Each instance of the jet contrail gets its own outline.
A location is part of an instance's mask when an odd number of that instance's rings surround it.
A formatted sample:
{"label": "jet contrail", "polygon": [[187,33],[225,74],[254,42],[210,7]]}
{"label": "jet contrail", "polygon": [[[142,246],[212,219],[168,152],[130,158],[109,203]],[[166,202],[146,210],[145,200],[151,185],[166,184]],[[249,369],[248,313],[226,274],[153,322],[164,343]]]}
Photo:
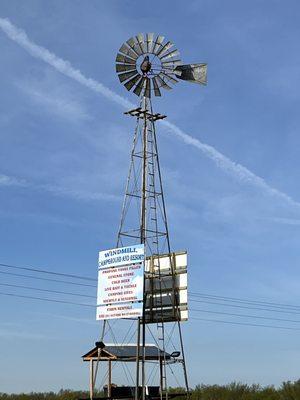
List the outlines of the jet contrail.
{"label": "jet contrail", "polygon": [[54,67],[58,71],[94,91],[100,93],[109,99],[117,103],[123,107],[128,108],[134,107],[134,104],[125,98],[115,93],[108,88],[93,79],[85,77],[80,71],[76,69],[68,62],[58,57],[45,48],[38,45],[31,41],[23,30],[16,27],[7,19],[0,18],[0,27],[7,36],[18,44],[34,57],[40,59]]}
{"label": "jet contrail", "polygon": [[173,124],[164,120],[159,122],[162,124],[185,143],[195,147],[198,149],[209,158],[214,161],[215,164],[225,172],[236,178],[240,181],[247,184],[251,184],[254,186],[264,190],[270,195],[274,196],[283,200],[294,206],[299,207],[300,203],[296,201],[290,196],[283,192],[271,186],[262,178],[258,176],[242,165],[233,161],[208,144],[203,143],[199,140],[189,135]]}
{"label": "jet contrail", "polygon": [[[105,96],[108,99],[127,109],[137,107],[127,99],[117,94],[101,83],[93,79],[85,77],[82,72],[76,69],[67,61],[60,58],[45,48],[36,44],[30,40],[24,30],[18,28],[11,23],[8,19],[0,18],[0,27],[5,34],[12,40],[16,42],[34,57],[42,60],[53,67],[58,71],[90,89]],[[248,169],[240,164],[234,162],[210,145],[203,143],[199,140],[189,135],[173,124],[167,121],[161,121],[161,124],[169,131],[183,142],[200,150],[203,154],[209,158],[222,170],[244,183],[247,183],[264,190],[270,195],[277,197],[294,206],[300,207],[300,203],[294,200],[288,195],[268,185],[264,179],[256,175]]]}

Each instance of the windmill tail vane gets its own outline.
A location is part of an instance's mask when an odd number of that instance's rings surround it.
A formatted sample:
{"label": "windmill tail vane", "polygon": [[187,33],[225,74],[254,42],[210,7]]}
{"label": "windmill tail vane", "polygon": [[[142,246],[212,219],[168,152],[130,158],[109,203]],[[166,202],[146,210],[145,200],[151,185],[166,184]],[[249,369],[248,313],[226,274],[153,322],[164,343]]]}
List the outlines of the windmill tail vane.
{"label": "windmill tail vane", "polygon": [[139,96],[150,98],[152,93],[156,96],[161,96],[161,89],[169,90],[172,89],[172,85],[178,83],[178,79],[199,84],[206,85],[207,81],[207,64],[203,63],[193,64],[182,64],[179,56],[179,52],[170,41],[166,41],[163,36],[152,33],[143,34],[141,33],[127,40],[120,48],[116,58],[116,71],[120,81],[125,87],[129,91],[133,90],[133,93]]}
{"label": "windmill tail vane", "polygon": [[176,67],[174,72],[177,78],[191,82],[191,83],[195,83],[205,85],[207,84],[207,64],[201,63],[197,64],[180,65]]}

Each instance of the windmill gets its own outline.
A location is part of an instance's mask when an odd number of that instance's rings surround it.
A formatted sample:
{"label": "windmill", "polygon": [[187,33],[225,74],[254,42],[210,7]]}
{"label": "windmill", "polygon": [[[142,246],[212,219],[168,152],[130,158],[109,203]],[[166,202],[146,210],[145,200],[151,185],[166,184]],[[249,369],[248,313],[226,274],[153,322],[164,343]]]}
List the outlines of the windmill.
{"label": "windmill", "polygon": [[[174,252],[171,249],[156,135],[156,122],[165,119],[165,115],[153,112],[151,100],[152,95],[159,97],[163,90],[169,90],[180,80],[206,85],[206,64],[182,64],[179,58],[179,52],[170,41],[165,40],[163,36],[146,33],[130,38],[120,47],[116,59],[116,71],[122,84],[140,98],[138,107],[124,113],[136,119],[129,170],[117,239],[116,248],[99,252],[98,298],[97,303],[97,320],[103,320],[102,336],[93,349],[83,356],[83,360],[90,362],[90,398],[95,400],[94,391],[99,362],[108,362],[108,382],[106,386],[106,399],[122,398],[140,400],[151,399],[155,400],[172,398],[180,394],[168,391],[168,374],[169,368],[174,376],[172,366],[180,366],[181,372],[185,388],[185,395],[189,394],[188,380],[181,326],[181,322],[188,319],[187,284],[187,251]],[[111,319],[136,321],[135,344],[116,343],[111,345],[105,342],[105,332]],[[112,363],[135,363],[135,385],[117,387],[112,384]],[[159,377],[157,386],[149,386],[149,380],[156,364]],[[145,342],[150,338],[154,343],[149,345]],[[173,351],[168,350],[171,342],[173,345]],[[178,347],[174,347],[175,336]]]}
{"label": "windmill", "polygon": [[207,65],[203,63],[201,64],[192,64],[182,65],[179,56],[179,52],[170,41],[165,41],[164,37],[159,35],[157,36],[152,33],[147,33],[146,35],[140,34],[128,40],[120,48],[116,58],[116,70],[120,81],[128,91],[132,90],[137,96],[141,96],[150,99],[153,92],[155,96],[161,96],[161,88],[168,90],[172,89],[172,85],[177,83],[178,79],[200,84],[206,85],[206,77]]}

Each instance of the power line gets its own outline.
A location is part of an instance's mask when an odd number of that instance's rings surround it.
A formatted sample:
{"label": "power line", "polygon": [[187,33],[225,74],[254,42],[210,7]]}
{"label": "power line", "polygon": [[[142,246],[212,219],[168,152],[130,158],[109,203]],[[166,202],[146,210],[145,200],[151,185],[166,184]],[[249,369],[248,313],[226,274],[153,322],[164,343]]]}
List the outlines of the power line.
{"label": "power line", "polygon": [[93,298],[94,300],[95,296],[94,296],[76,293],[59,291],[55,290],[45,289],[33,287],[28,286],[11,284],[5,283],[0,283],[1,286],[12,287],[26,289],[28,289],[36,291],[48,292],[58,294],[69,295],[82,297]]}
{"label": "power line", "polygon": [[74,305],[89,307],[95,308],[96,306],[89,304],[72,302],[68,301],[53,299],[38,297],[23,295],[19,295],[11,293],[0,292],[0,295],[13,297],[29,299],[33,300],[37,300],[41,301],[58,303]]}
{"label": "power line", "polygon": [[[192,299],[191,302],[208,304],[245,309],[280,313],[283,314],[292,314],[299,315],[300,306],[295,305],[271,302],[252,300],[240,298],[207,294],[198,292],[189,292],[189,295],[193,298],[206,300],[196,300]],[[0,263],[0,267],[31,271],[37,273],[41,273],[91,281],[96,281],[96,279],[90,277],[78,275],[56,272],[33,267],[26,267]],[[300,322],[300,321],[280,318],[275,318],[264,316],[259,316],[207,310],[198,310],[196,309],[191,311],[215,314],[251,318],[298,323]],[[4,271],[0,271],[1,274],[53,282],[78,286],[91,287],[96,288],[96,285],[87,284],[56,279],[44,278],[30,275],[20,274]],[[0,285],[26,289],[30,290],[46,292],[65,295],[69,295],[82,297],[95,298],[92,296],[83,294],[31,287],[23,285],[18,285],[2,283]],[[64,301],[40,298],[29,296],[25,297],[38,300],[57,302],[64,302]],[[68,304],[81,305],[81,303],[65,302]],[[261,307],[252,307],[252,305],[265,306],[269,308]],[[15,297],[21,297],[21,295],[15,295]]]}
{"label": "power line", "polygon": [[73,278],[91,281],[96,281],[96,279],[94,278],[83,276],[70,274],[57,272],[31,267],[27,267],[12,265],[0,263],[0,267],[10,268],[14,269],[32,271],[47,274],[55,275]]}
{"label": "power line", "polygon": [[238,308],[255,310],[264,311],[287,314],[300,315],[300,312],[298,312],[283,310],[282,311],[277,309],[265,308],[251,307],[234,304],[228,304],[224,303],[214,302],[203,300],[190,300],[191,302],[200,303],[210,304],[215,305],[219,305],[223,306],[230,307]]}
{"label": "power line", "polygon": [[258,319],[269,320],[286,322],[299,323],[300,323],[300,320],[293,320],[287,319],[277,318],[262,316],[249,315],[245,314],[230,313],[218,311],[205,310],[201,309],[190,309],[190,311],[195,312],[200,312],[214,314],[224,315],[242,317],[253,318]]}
{"label": "power line", "polygon": [[287,304],[270,302],[262,301],[258,301],[246,299],[244,299],[232,297],[213,295],[205,294],[194,292],[189,292],[189,293],[192,297],[196,297],[212,299],[226,301],[238,303],[252,304],[263,305],[269,305],[276,308],[289,308],[300,309],[300,306]]}
{"label": "power line", "polygon": [[[294,320],[278,318],[267,317],[263,316],[259,316],[244,314],[229,313],[225,312],[207,310],[199,309],[192,309],[189,311],[196,312],[200,312],[214,314],[242,317],[261,319],[268,320],[280,321],[285,322],[300,323],[300,320]],[[87,295],[76,293],[59,291],[55,290],[45,289],[28,286],[22,285],[17,285],[4,283],[0,283],[1,286],[12,287],[32,290],[37,291],[48,292],[57,294],[68,295],[78,296],[81,297],[94,298],[94,296]]]}
{"label": "power line", "polygon": [[[90,308],[94,308],[97,306],[93,305],[84,303],[79,303],[68,301],[62,300],[52,299],[41,297],[22,295],[11,293],[0,292],[0,295],[18,298],[48,302],[73,305],[88,307]],[[300,330],[300,328],[289,327],[269,325],[263,324],[258,324],[239,322],[220,320],[193,317],[190,319],[195,320],[220,323],[234,325],[250,326],[257,327],[263,327],[275,329],[291,330],[298,331]]]}
{"label": "power line", "polygon": [[[291,308],[300,311],[300,306],[296,305],[279,303],[262,301],[253,300],[233,297],[214,295],[204,293],[196,292],[189,292],[189,295],[192,297],[208,299],[224,301],[225,302],[236,303],[262,305],[271,306],[274,308]],[[51,271],[44,269],[38,268],[33,266],[27,267],[14,265],[10,264],[0,263],[0,267],[16,269],[29,271],[67,277],[97,282],[96,278],[81,275],[77,275]],[[4,273],[12,275],[31,278],[35,279],[48,280],[56,282],[77,285],[81,286],[96,287],[96,285],[89,285],[81,284],[73,282],[54,280],[26,275],[16,274],[0,271],[3,275]]]}
{"label": "power line", "polygon": [[67,284],[79,286],[90,287],[96,288],[98,286],[94,285],[81,283],[66,281],[62,280],[58,280],[49,278],[36,277],[36,276],[20,274],[3,271],[0,271],[0,274],[22,277],[33,279],[41,280]]}
{"label": "power line", "polygon": [[276,329],[291,330],[295,331],[299,331],[300,329],[300,328],[287,327],[270,325],[260,324],[247,323],[230,321],[220,320],[211,319],[201,318],[197,318],[193,317],[190,319],[196,320],[203,321],[220,323],[232,325],[252,326],[255,327],[262,327]]}
{"label": "power line", "polygon": [[[294,320],[278,318],[275,318],[263,316],[258,316],[246,314],[226,313],[228,312],[215,311],[200,309],[192,309],[189,311],[196,312],[200,312],[214,314],[234,316],[260,319],[269,320],[280,321],[285,322],[300,323],[300,320]],[[94,296],[76,293],[71,292],[67,292],[55,290],[45,289],[28,286],[23,285],[19,285],[4,283],[0,283],[0,286],[12,287],[31,290],[38,291],[46,292],[65,295],[69,295],[90,298],[94,298]]]}

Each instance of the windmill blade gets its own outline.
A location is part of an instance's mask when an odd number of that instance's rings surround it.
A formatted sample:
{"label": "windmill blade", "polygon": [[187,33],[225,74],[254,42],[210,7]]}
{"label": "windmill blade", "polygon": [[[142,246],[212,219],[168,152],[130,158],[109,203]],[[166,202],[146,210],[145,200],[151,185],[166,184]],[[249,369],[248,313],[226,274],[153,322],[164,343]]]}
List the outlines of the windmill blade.
{"label": "windmill blade", "polygon": [[119,74],[118,76],[121,83],[131,78],[137,74],[139,75],[137,76],[141,76],[138,74],[138,72],[136,69],[130,72],[127,72]]}
{"label": "windmill blade", "polygon": [[174,44],[169,41],[155,54],[160,58],[162,58],[163,55],[168,52],[168,51],[173,45]]}
{"label": "windmill blade", "polygon": [[153,50],[153,54],[157,55],[156,54],[158,50],[159,51],[162,46],[163,48],[162,44],[164,40],[164,36],[161,36],[159,35],[156,40],[154,46]]}
{"label": "windmill blade", "polygon": [[163,67],[162,65],[161,72],[162,72],[168,75],[175,75],[175,72],[176,66]]}
{"label": "windmill blade", "polygon": [[131,89],[136,83],[140,78],[140,74],[138,72],[134,77],[124,84],[124,85],[129,92]]}
{"label": "windmill blade", "polygon": [[140,44],[140,41],[143,41],[143,36],[142,34],[138,34],[135,38],[135,42],[134,49],[135,51],[139,56],[143,54],[143,49]]}
{"label": "windmill blade", "polygon": [[135,60],[139,57],[138,56],[134,51],[129,48],[124,44],[123,44],[119,50],[119,52],[124,54],[125,55],[130,57]]}
{"label": "windmill blade", "polygon": [[147,78],[145,77],[141,77],[139,81],[136,86],[136,87],[133,92],[138,96],[140,96],[141,92],[143,88]]}
{"label": "windmill blade", "polygon": [[154,33],[148,33],[147,32],[146,37],[147,53],[152,53],[154,43],[153,42],[154,37]]}
{"label": "windmill blade", "polygon": [[[162,71],[168,74],[175,74],[175,70],[178,65],[181,65],[181,60],[177,59],[179,60],[168,61],[165,61],[161,63],[161,65]],[[179,73],[178,70],[177,73]]]}
{"label": "windmill blade", "polygon": [[137,35],[136,38],[137,43],[135,47],[135,51],[141,55],[146,53],[147,52],[146,45],[144,37],[142,33],[141,33]]}
{"label": "windmill blade", "polygon": [[180,59],[176,59],[176,60],[167,61],[163,61],[162,64],[163,67],[170,67],[168,66],[172,67],[173,65],[175,66],[180,65],[181,61]]}
{"label": "windmill blade", "polygon": [[171,74],[163,72],[162,72],[158,75],[162,76],[163,79],[168,82],[169,81],[174,84],[178,83],[178,80],[177,80],[171,76]]}
{"label": "windmill blade", "polygon": [[159,75],[155,77],[159,83],[159,87],[162,87],[167,90],[171,90],[172,89],[164,80],[160,75]]}
{"label": "windmill blade", "polygon": [[138,58],[139,54],[137,52],[136,54],[135,48],[136,42],[134,37],[131,38],[126,41],[126,43],[136,55]]}
{"label": "windmill blade", "polygon": [[178,78],[182,75],[182,71],[177,70],[176,68],[178,67],[175,67],[175,69],[173,69],[172,73]]}
{"label": "windmill blade", "polygon": [[176,65],[172,66],[168,66],[164,67],[162,65],[161,72],[167,73],[165,74],[170,74],[175,75],[180,74],[179,71],[176,71],[175,73],[176,67]]}
{"label": "windmill blade", "polygon": [[162,61],[167,59],[170,58],[174,57],[179,55],[179,51],[177,50],[173,50],[173,51],[165,55],[160,58],[161,60]]}
{"label": "windmill blade", "polygon": [[146,79],[145,88],[144,96],[148,98],[152,97],[151,96],[151,83],[150,78],[147,77]]}
{"label": "windmill blade", "polygon": [[118,64],[116,64],[116,71],[117,73],[122,72],[128,72],[134,70],[135,70],[135,65]]}
{"label": "windmill blade", "polygon": [[159,97],[161,96],[161,92],[160,91],[159,86],[156,80],[156,77],[153,77],[152,79],[154,94],[155,92],[155,96]]}
{"label": "windmill blade", "polygon": [[116,62],[121,63],[129,64],[131,65],[135,65],[136,63],[136,61],[131,58],[127,56],[125,56],[120,53],[118,53],[116,58]]}
{"label": "windmill blade", "polygon": [[207,83],[207,64],[201,63],[203,64],[196,64],[180,65],[175,68],[174,72],[176,76],[180,79],[195,83],[206,85]]}

